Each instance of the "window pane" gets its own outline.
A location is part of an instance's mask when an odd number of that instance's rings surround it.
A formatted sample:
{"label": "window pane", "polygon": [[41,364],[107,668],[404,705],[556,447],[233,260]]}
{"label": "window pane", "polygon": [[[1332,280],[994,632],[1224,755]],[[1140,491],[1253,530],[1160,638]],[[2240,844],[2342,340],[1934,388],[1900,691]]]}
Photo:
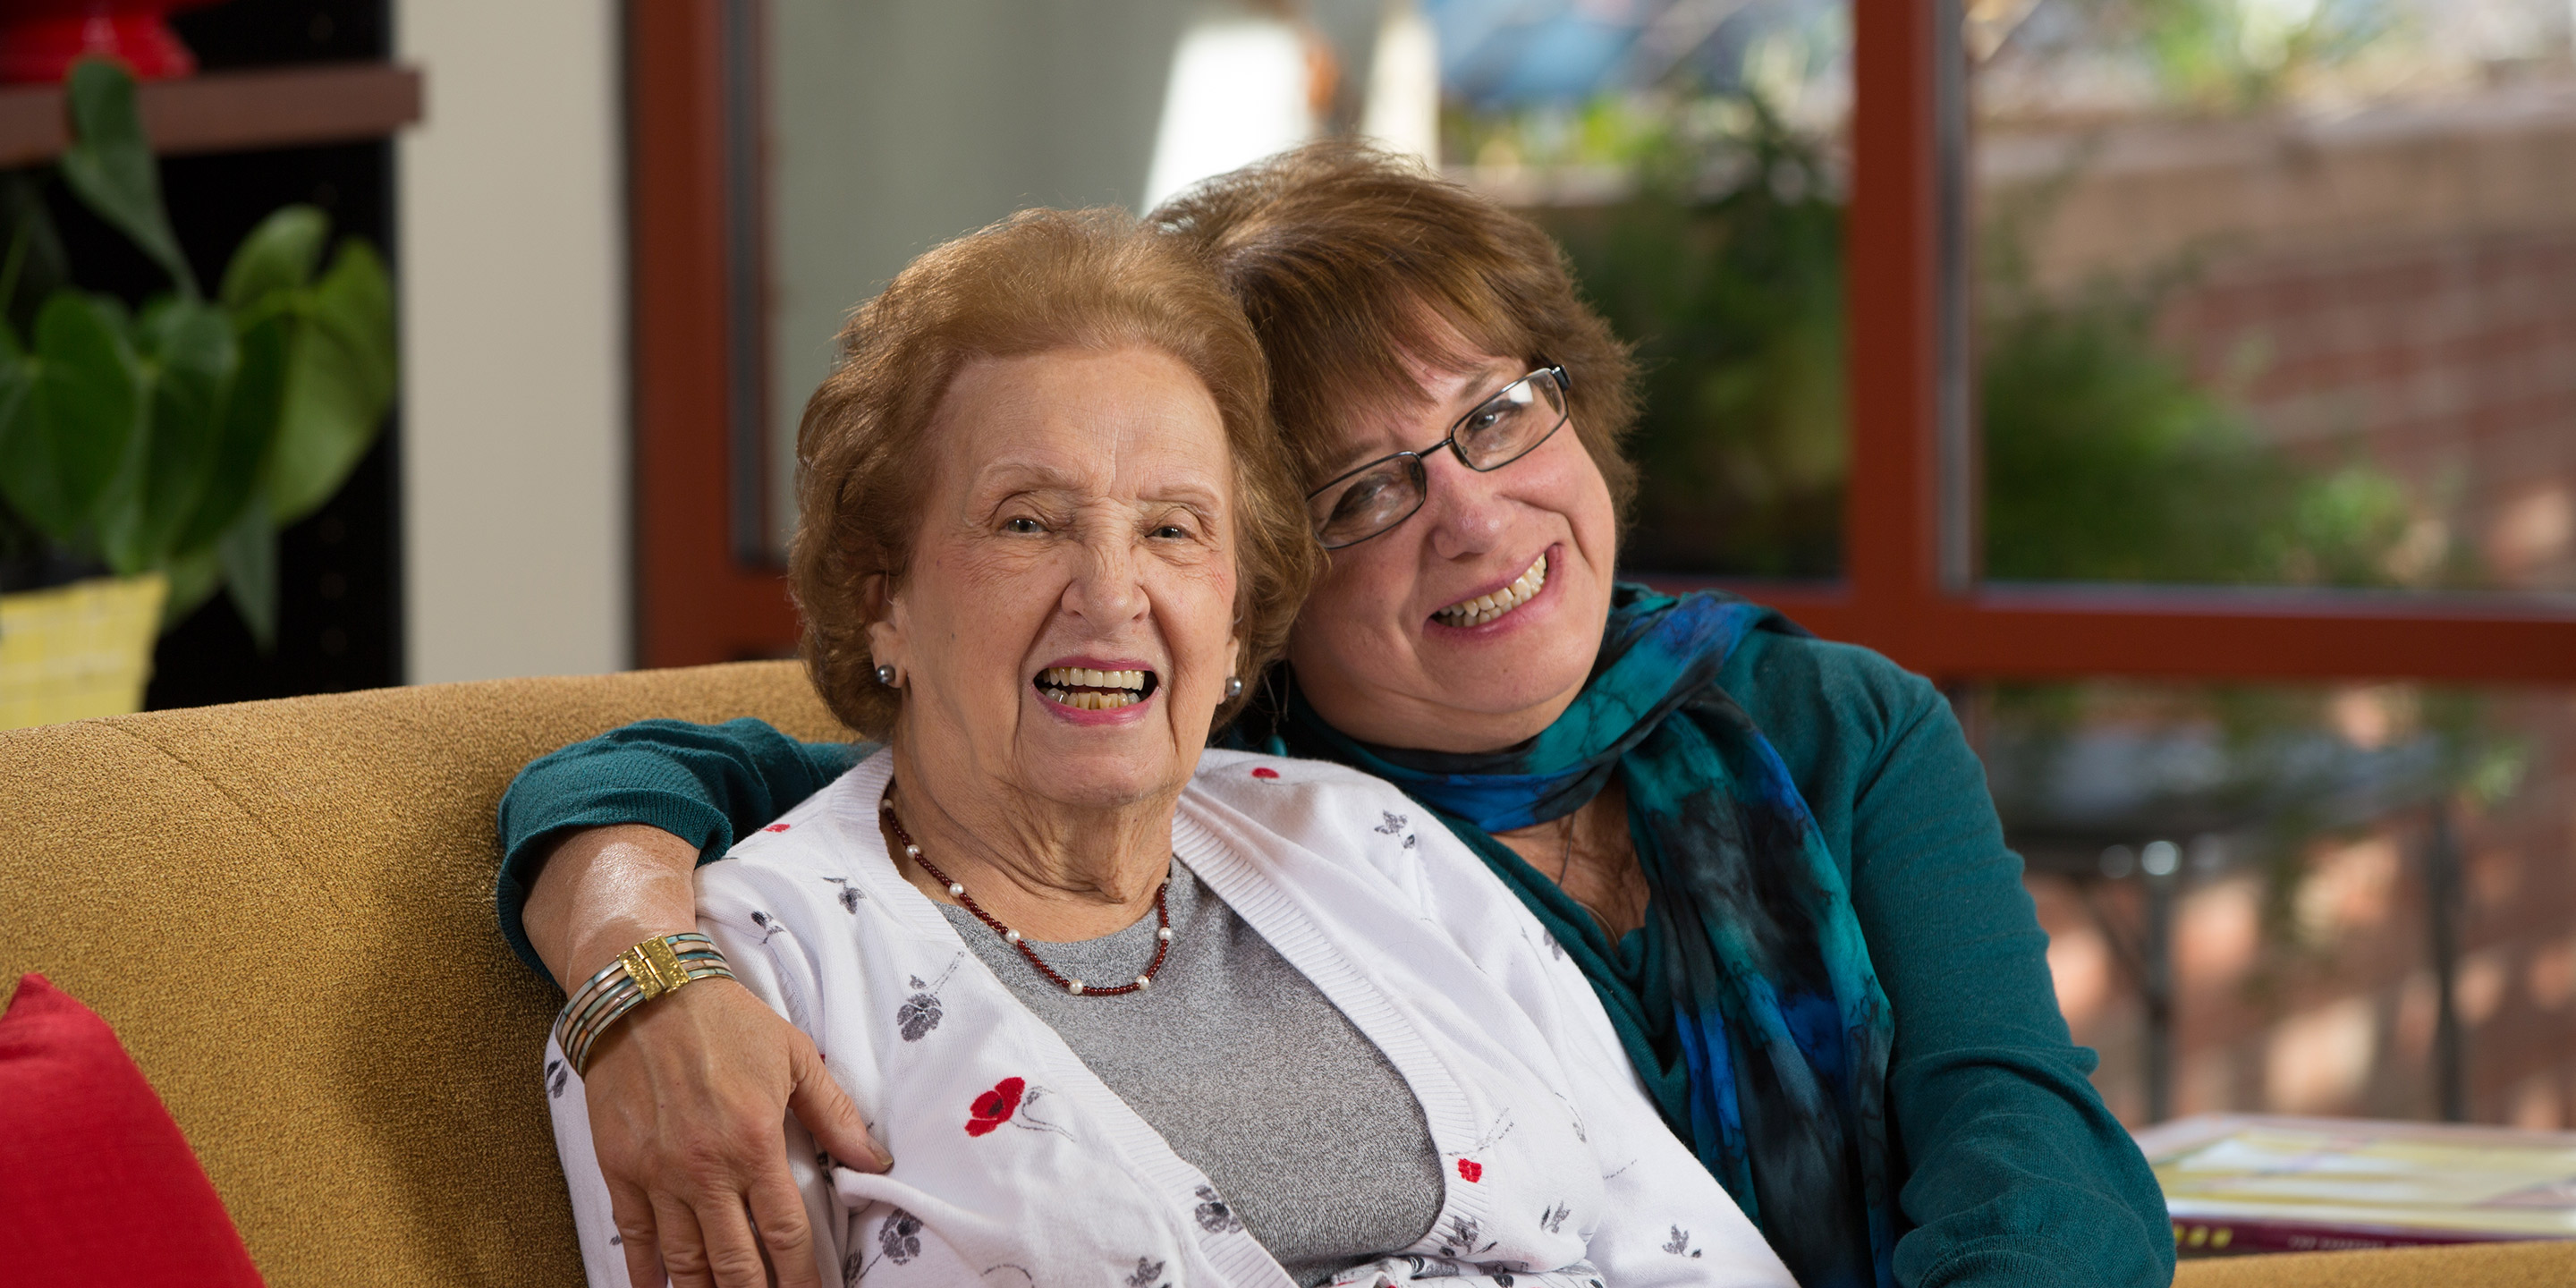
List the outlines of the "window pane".
{"label": "window pane", "polygon": [[[1973,689],[1959,699],[2046,930],[2061,1005],[2078,1040],[2103,1054],[2096,1084],[2125,1123],[2217,1110],[2440,1119],[2448,1094],[2469,1120],[2556,1129],[2576,1124],[2576,833],[2576,691],[2413,687],[2211,687],[2094,684]],[[2167,1018],[2159,1023],[2151,982],[2160,956],[2172,972]],[[2458,1055],[2446,1058],[2441,981],[2447,972]],[[2434,911],[2453,908],[2448,950],[2436,937]]]}
{"label": "window pane", "polygon": [[2576,590],[2576,38],[2566,0],[1983,0],[1968,7],[1976,102],[1981,406],[1986,470],[1985,565],[1992,578],[2543,591]]}
{"label": "window pane", "polygon": [[1839,574],[1846,449],[1842,233],[1850,36],[1848,0],[1761,0],[1727,5],[1678,0],[1496,4],[1480,0],[1425,0],[1438,38],[1444,89],[1443,152],[1452,174],[1535,216],[1566,248],[1588,296],[1638,352],[1645,405],[1631,444],[1643,484],[1622,563],[1632,572],[1825,578]]}

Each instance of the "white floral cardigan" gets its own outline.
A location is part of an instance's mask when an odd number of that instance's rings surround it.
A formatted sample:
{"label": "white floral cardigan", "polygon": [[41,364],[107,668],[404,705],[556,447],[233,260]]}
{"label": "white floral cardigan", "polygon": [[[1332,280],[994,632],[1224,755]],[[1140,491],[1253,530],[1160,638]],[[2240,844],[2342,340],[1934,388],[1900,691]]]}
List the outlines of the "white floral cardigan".
{"label": "white floral cardigan", "polygon": [[[1432,1277],[1588,1288],[1794,1283],[1733,1202],[1655,1115],[1587,983],[1527,911],[1448,831],[1387,783],[1327,764],[1210,750],[1181,801],[1172,836],[1178,857],[1310,980],[1387,1056],[1417,1097],[1444,1162],[1445,1193],[1431,1233],[1403,1254],[1343,1273],[1335,1283],[1382,1284]],[[723,949],[742,983],[807,1033],[897,1162],[881,1177],[830,1165],[790,1121],[791,1166],[804,1192],[825,1282],[1042,1288],[1077,1285],[1287,1287],[1287,1275],[1231,1214],[1223,1197],[1010,993],[890,861],[876,819],[891,766],[871,758],[698,874],[701,926]],[[549,1045],[545,1077],[591,1285],[627,1283],[589,1133],[582,1088]]]}

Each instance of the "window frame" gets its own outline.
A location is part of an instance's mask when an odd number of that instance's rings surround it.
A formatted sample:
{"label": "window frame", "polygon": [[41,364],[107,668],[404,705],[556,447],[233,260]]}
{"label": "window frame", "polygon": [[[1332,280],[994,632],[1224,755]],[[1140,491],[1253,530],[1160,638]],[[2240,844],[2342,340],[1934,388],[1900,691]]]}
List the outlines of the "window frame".
{"label": "window frame", "polygon": [[[1853,0],[1852,184],[1847,239],[1851,441],[1844,517],[1845,577],[1829,585],[1711,582],[1778,608],[1822,636],[1867,646],[1940,681],[2093,677],[2206,680],[2420,680],[2494,684],[2576,682],[2576,603],[2527,596],[1982,583],[1975,574],[1977,457],[1969,411],[1963,221],[1967,116],[1957,0]],[[754,0],[672,0],[626,8],[633,324],[635,633],[640,666],[679,666],[792,654],[798,630],[782,569],[739,540],[758,526],[761,457],[742,445],[757,432],[759,263],[741,252],[758,211],[757,132],[741,129]]]}
{"label": "window frame", "polygon": [[764,392],[758,333],[763,269],[741,249],[758,244],[758,158],[742,155],[758,138],[741,127],[755,0],[669,0],[625,7],[631,308],[634,654],[641,667],[685,666],[792,655],[799,628],[783,569],[741,538],[761,531],[760,395]]}

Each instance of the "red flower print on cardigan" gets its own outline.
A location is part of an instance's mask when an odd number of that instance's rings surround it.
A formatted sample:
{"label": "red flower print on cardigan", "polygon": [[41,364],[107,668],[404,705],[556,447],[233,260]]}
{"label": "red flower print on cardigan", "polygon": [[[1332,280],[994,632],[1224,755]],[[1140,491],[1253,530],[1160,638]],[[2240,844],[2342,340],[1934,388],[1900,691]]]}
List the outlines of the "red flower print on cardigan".
{"label": "red flower print on cardigan", "polygon": [[790,830],[791,825],[784,823],[774,823],[762,829],[766,833],[781,833]]}
{"label": "red flower print on cardigan", "polygon": [[1250,770],[1251,776],[1257,779],[1271,780],[1279,777],[1278,772],[1274,769],[1264,766],[1257,766]]}
{"label": "red flower print on cardigan", "polygon": [[1026,1085],[1025,1080],[1017,1076],[1002,1079],[992,1090],[981,1093],[973,1102],[970,1110],[972,1117],[965,1125],[965,1131],[972,1137],[979,1137],[989,1133],[1008,1121],[1019,1108]]}
{"label": "red flower print on cardigan", "polygon": [[[1505,1109],[1494,1125],[1469,1146],[1469,1153],[1485,1152],[1510,1134],[1514,1126],[1509,1109]],[[1459,1176],[1466,1182],[1473,1183],[1479,1182],[1485,1169],[1481,1163],[1463,1154],[1456,1157],[1455,1164]]]}

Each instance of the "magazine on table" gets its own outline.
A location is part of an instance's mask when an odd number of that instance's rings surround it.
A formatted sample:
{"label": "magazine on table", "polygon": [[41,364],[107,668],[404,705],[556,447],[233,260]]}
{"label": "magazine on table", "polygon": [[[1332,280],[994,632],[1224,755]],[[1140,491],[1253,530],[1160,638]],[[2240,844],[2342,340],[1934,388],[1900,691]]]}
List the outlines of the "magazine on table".
{"label": "magazine on table", "polygon": [[2136,1134],[2166,1196],[2178,1250],[2184,1257],[2529,1239],[2576,1239],[2576,1133],[2415,1122],[2241,1115],[2202,1115],[2162,1124]]}

